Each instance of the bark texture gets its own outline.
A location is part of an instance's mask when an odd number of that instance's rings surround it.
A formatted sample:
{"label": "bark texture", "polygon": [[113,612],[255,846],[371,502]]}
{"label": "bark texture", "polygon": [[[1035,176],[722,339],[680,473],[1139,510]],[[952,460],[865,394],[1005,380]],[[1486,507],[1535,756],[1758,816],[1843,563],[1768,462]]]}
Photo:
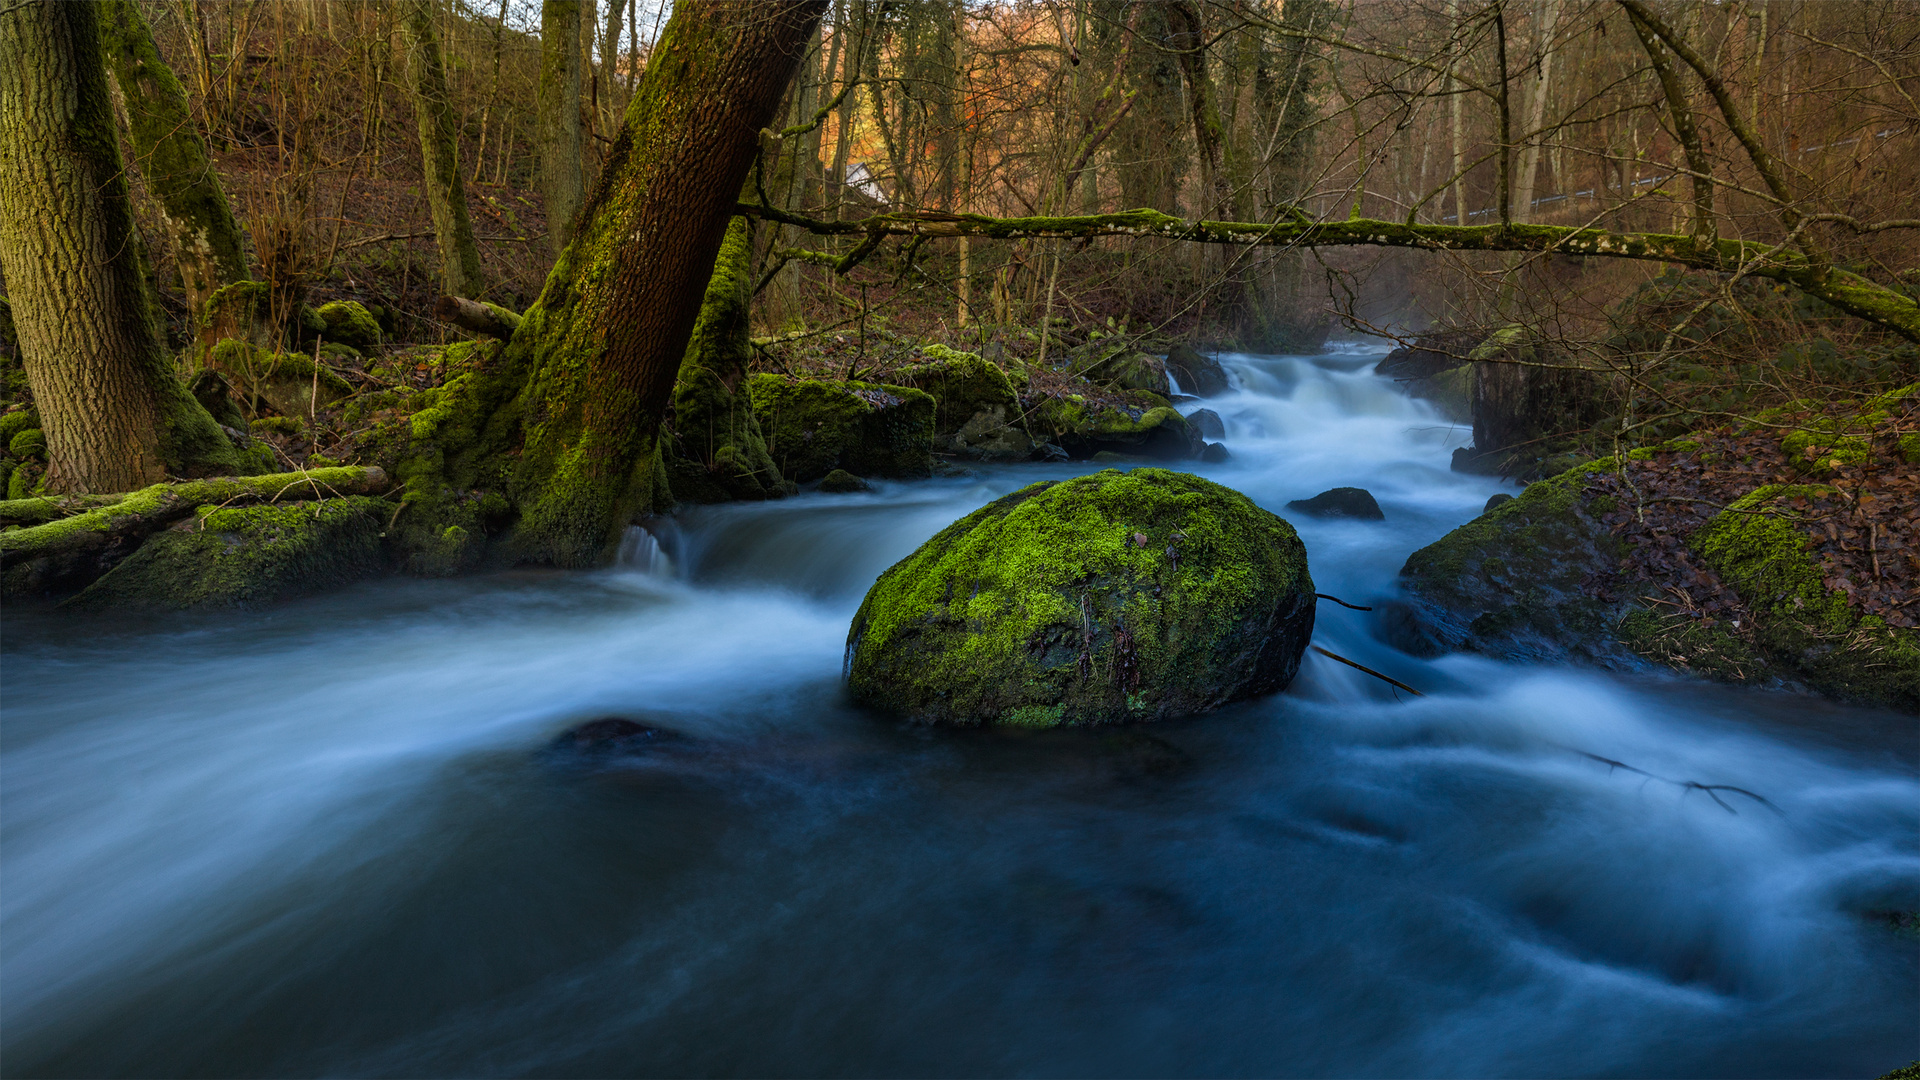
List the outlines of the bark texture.
{"label": "bark texture", "polygon": [[99,7],[106,67],[118,87],[125,112],[129,141],[138,167],[164,219],[190,309],[201,313],[209,296],[224,285],[249,279],[245,239],[213,167],[205,144],[191,114],[187,95],[155,44],[151,29],[134,0],[110,0]]}
{"label": "bark texture", "polygon": [[0,9],[0,268],[7,280],[24,365],[43,419],[48,445],[47,488],[56,491],[120,492],[163,480],[168,473],[194,475],[237,470],[241,459],[224,434],[176,376],[155,317],[139,251],[101,52],[98,5],[84,3],[16,3]]}
{"label": "bark texture", "polygon": [[573,236],[573,227],[583,199],[583,134],[580,113],[581,89],[581,52],[576,46],[581,34],[582,17],[580,0],[544,0],[541,15],[541,59],[538,104],[538,136],[541,192],[547,219],[549,240],[557,257]]}
{"label": "bark texture", "polygon": [[484,296],[484,281],[458,166],[457,121],[450,104],[442,55],[434,22],[433,0],[403,0],[402,22],[408,44],[410,89],[422,147],[424,183],[441,259],[443,290],[454,296]]}

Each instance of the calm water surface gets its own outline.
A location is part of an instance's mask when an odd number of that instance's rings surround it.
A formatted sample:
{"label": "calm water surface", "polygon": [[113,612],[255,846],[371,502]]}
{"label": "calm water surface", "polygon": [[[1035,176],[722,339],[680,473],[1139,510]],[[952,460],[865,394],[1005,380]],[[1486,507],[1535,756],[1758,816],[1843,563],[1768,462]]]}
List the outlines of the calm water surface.
{"label": "calm water surface", "polygon": [[[1794,696],[1454,657],[1422,662],[1377,643],[1368,615],[1322,604],[1316,642],[1430,692],[1418,700],[1311,653],[1289,692],[1195,721],[1097,732],[936,732],[898,726],[849,709],[839,684],[846,623],[876,574],[956,517],[1019,485],[1084,467],[990,469],[975,477],[695,511],[631,546],[626,566],[593,574],[516,573],[454,582],[389,581],[252,614],[123,623],[6,619],[0,753],[0,1030],[8,1075],[804,1075],[1873,1076],[1920,1055],[1920,945],[1867,913],[1920,907],[1920,761],[1913,720]],[[1388,596],[1406,554],[1474,516],[1499,483],[1446,470],[1467,435],[1371,373],[1378,349],[1311,358],[1228,357],[1240,390],[1206,404],[1225,416],[1233,461],[1199,470],[1274,509],[1337,484],[1369,487],[1389,515],[1384,524],[1299,521],[1318,588],[1356,602]],[[683,734],[642,759],[588,762],[547,748],[571,724],[613,714]],[[1738,785],[1773,805],[1723,792],[1733,812],[1669,780]],[[1669,779],[1611,770],[1583,750]]]}

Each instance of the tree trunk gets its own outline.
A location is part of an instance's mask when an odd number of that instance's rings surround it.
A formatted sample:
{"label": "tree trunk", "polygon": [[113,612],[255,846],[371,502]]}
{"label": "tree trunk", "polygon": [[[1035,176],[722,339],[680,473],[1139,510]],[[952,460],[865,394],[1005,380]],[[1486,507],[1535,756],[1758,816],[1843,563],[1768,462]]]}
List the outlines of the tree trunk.
{"label": "tree trunk", "polygon": [[544,291],[498,359],[448,394],[443,412],[453,430],[404,468],[410,501],[423,504],[406,542],[435,542],[422,528],[442,537],[466,504],[459,489],[504,485],[520,516],[508,548],[515,559],[580,567],[605,561],[634,515],[670,505],[656,439],[737,198],[757,149],[759,131],[773,119],[826,0],[770,5],[680,0],[640,81],[599,183],[580,215],[577,234],[550,274]]}
{"label": "tree trunk", "polygon": [[1201,16],[1187,0],[1167,3],[1172,40],[1179,53],[1181,67],[1187,86],[1201,181],[1202,193],[1195,217],[1230,212],[1232,196],[1223,161],[1223,134],[1211,78],[1207,71],[1206,34]]}
{"label": "tree trunk", "polygon": [[443,292],[459,296],[483,296],[485,288],[458,165],[458,125],[447,86],[438,36],[434,26],[434,0],[405,0],[402,14],[409,55],[409,80],[422,149],[424,182],[440,254]]}
{"label": "tree trunk", "polygon": [[189,310],[200,314],[208,297],[222,286],[249,278],[245,239],[211,163],[205,143],[193,121],[185,91],[158,51],[150,28],[134,0],[109,0],[100,9],[105,60],[123,99],[131,148],[169,233]]}
{"label": "tree trunk", "polygon": [[97,6],[83,3],[17,3],[0,10],[0,272],[6,276],[24,366],[43,419],[50,461],[45,486],[55,491],[121,492],[163,480],[168,473],[194,475],[237,470],[240,459],[225,435],[176,376],[157,322],[134,237],[135,229],[103,65]]}
{"label": "tree trunk", "polygon": [[1536,26],[1538,77],[1529,104],[1529,110],[1525,129],[1527,141],[1519,159],[1514,196],[1514,220],[1524,222],[1533,221],[1532,202],[1536,188],[1540,160],[1543,147],[1543,132],[1552,86],[1553,40],[1561,5],[1555,0],[1548,0],[1537,14]]}
{"label": "tree trunk", "polygon": [[541,193],[547,218],[549,241],[557,257],[572,238],[573,228],[583,197],[583,137],[579,111],[581,91],[580,53],[577,45],[582,21],[579,0],[545,0],[542,6],[538,133]]}

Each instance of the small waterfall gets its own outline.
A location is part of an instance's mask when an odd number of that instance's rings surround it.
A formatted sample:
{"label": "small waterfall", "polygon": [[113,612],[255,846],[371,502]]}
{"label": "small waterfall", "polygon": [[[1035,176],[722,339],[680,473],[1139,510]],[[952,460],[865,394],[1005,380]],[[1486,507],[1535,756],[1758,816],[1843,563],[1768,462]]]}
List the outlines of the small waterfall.
{"label": "small waterfall", "polygon": [[631,525],[625,531],[615,561],[618,568],[652,577],[670,578],[676,575],[675,561],[661,541],[651,530],[638,525]]}

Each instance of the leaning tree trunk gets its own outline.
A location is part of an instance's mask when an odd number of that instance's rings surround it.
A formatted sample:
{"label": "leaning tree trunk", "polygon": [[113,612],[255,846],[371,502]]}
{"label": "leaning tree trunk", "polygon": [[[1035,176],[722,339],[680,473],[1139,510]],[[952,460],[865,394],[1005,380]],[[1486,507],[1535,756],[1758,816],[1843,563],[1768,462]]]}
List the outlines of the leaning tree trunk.
{"label": "leaning tree trunk", "polygon": [[549,241],[557,257],[573,236],[574,223],[583,199],[583,137],[580,113],[581,89],[581,52],[577,45],[582,23],[580,0],[544,0],[541,13],[541,59],[538,99],[538,145],[540,187],[547,221]]}
{"label": "leaning tree trunk", "polygon": [[86,3],[16,3],[0,9],[0,271],[6,275],[25,369],[40,410],[48,443],[47,487],[57,491],[119,492],[161,481],[167,474],[200,475],[235,470],[239,460],[227,437],[174,374],[144,275],[103,65],[97,6]]}
{"label": "leaning tree trunk", "polygon": [[424,183],[441,259],[443,292],[457,296],[483,296],[484,284],[458,164],[458,126],[446,82],[442,56],[434,23],[433,0],[404,0],[402,21],[408,45],[410,87],[422,147]]}
{"label": "leaning tree trunk", "polygon": [[192,119],[187,94],[159,52],[150,28],[135,0],[109,0],[99,8],[107,69],[117,84],[124,107],[132,151],[169,232],[189,309],[197,314],[203,311],[208,297],[221,286],[249,279],[245,240],[209,158],[208,150]]}
{"label": "leaning tree trunk", "polygon": [[605,560],[634,516],[672,503],[658,446],[658,433],[738,195],[756,151],[759,131],[773,119],[826,0],[773,4],[679,0],[652,55],[594,192],[578,219],[578,231],[503,352],[446,396],[430,428],[416,419],[414,430],[434,436],[401,471],[409,486],[409,547],[457,543],[468,550],[433,555],[435,569],[471,565],[471,507],[487,505],[461,492],[503,487],[520,515],[507,550],[515,560],[585,567]]}

